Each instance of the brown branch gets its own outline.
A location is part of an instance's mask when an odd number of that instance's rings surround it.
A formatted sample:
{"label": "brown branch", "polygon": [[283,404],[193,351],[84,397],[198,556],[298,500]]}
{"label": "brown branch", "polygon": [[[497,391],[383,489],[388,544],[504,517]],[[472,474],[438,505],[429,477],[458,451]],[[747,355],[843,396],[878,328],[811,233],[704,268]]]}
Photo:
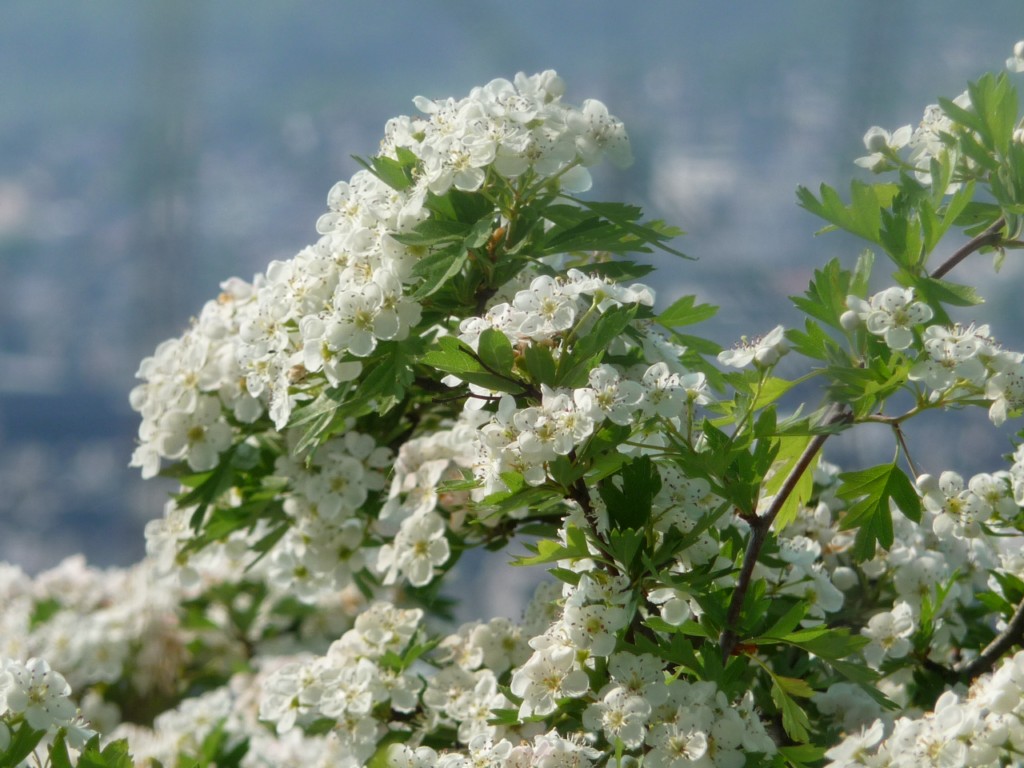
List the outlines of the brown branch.
{"label": "brown branch", "polygon": [[[768,510],[750,520],[751,533],[744,556],[743,563],[729,607],[723,632],[720,639],[723,663],[727,661],[737,644],[736,630],[745,597],[750,587],[753,571],[772,525],[777,516],[831,433],[825,432],[814,436],[802,453],[774,499]],[[833,403],[823,418],[821,424],[826,427],[850,421],[853,415],[846,406]]]}
{"label": "brown branch", "polygon": [[955,670],[962,681],[968,683],[983,674],[992,670],[1004,654],[1013,646],[1024,643],[1024,600],[1018,607],[1004,631],[993,640],[977,658],[966,664],[958,666]]}
{"label": "brown branch", "polygon": [[998,245],[1003,240],[1002,231],[1006,224],[1005,218],[1000,217],[992,225],[972,239],[953,254],[929,276],[938,279],[944,276],[971,254],[985,247]]}

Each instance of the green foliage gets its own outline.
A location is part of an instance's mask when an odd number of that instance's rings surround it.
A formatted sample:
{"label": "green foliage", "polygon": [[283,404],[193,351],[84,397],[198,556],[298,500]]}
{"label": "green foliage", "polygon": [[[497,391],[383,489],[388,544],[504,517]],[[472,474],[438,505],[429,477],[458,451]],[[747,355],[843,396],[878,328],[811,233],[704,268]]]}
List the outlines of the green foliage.
{"label": "green foliage", "polygon": [[841,522],[841,527],[847,530],[856,528],[858,532],[853,552],[855,558],[866,561],[874,556],[876,542],[887,549],[893,545],[893,527],[890,502],[896,504],[902,513],[915,522],[919,522],[921,518],[921,501],[913,484],[903,471],[894,462],[853,472],[844,473],[839,476],[842,483],[837,493],[852,503]]}

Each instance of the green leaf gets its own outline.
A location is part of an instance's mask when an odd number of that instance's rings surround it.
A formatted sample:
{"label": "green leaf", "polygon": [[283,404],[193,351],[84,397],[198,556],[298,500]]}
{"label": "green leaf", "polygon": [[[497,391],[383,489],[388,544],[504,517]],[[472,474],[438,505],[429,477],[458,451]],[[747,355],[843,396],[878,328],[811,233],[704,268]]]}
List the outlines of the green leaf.
{"label": "green leaf", "polygon": [[779,638],[781,642],[798,647],[828,661],[843,659],[856,653],[870,642],[869,638],[859,635],[852,635],[849,629],[843,628],[834,629],[826,627],[814,627],[793,632]]}
{"label": "green leaf", "polygon": [[838,348],[836,342],[823,330],[819,324],[808,318],[805,322],[805,331],[793,328],[786,331],[786,338],[796,352],[810,358],[825,361],[829,360]]}
{"label": "green leaf", "polygon": [[[461,244],[471,230],[471,227],[462,222],[432,217],[421,222],[409,232],[390,234],[392,238],[405,245],[414,246],[431,246],[443,243],[457,242]],[[413,275],[423,275],[425,270],[421,261],[414,266]]]}
{"label": "green leaf", "polygon": [[775,675],[774,680],[788,695],[803,698],[810,698],[815,692],[806,681],[802,679]]}
{"label": "green leaf", "polygon": [[189,524],[194,531],[200,531],[208,508],[233,486],[236,475],[230,460],[233,453],[234,447],[223,454],[217,467],[207,473],[200,473],[195,477],[203,479],[188,492],[174,497],[180,507],[196,506],[196,510],[192,515]]}
{"label": "green leaf", "polygon": [[796,742],[805,743],[809,738],[809,720],[805,711],[793,700],[792,696],[779,681],[787,679],[778,677],[772,674],[771,698],[781,712],[783,728],[788,736]]}
{"label": "green leaf", "polygon": [[[642,456],[623,465],[618,475],[613,478],[607,478],[598,484],[598,492],[607,509],[611,525],[620,530],[634,529],[641,530],[648,524],[652,512],[653,500],[661,487],[661,477],[656,467],[648,456]],[[620,478],[621,487],[613,481]]]}
{"label": "green leaf", "polygon": [[984,299],[973,287],[933,278],[926,277],[915,280],[914,286],[920,297],[932,306],[939,304],[947,304],[955,306],[972,306],[984,303]]}
{"label": "green leaf", "polygon": [[811,768],[812,765],[816,766],[824,757],[829,748],[806,744],[786,746],[780,746],[778,749],[779,754],[783,757],[792,768]]}
{"label": "green leaf", "polygon": [[51,768],[72,768],[72,765],[66,743],[64,730],[60,729],[49,749],[50,764]]}
{"label": "green leaf", "polygon": [[414,356],[408,342],[381,342],[373,355],[364,362],[364,374],[358,381],[357,396],[360,401],[379,400],[376,411],[382,414],[387,412],[392,404],[402,400],[415,378],[413,368]]}
{"label": "green leaf", "polygon": [[30,629],[35,629],[39,626],[45,623],[51,618],[62,610],[63,606],[57,599],[51,597],[39,600],[34,604],[29,623]]}
{"label": "green leaf", "polygon": [[493,213],[488,213],[473,224],[463,241],[464,248],[469,249],[476,249],[482,247],[490,240],[495,228],[494,217]]}
{"label": "green leaf", "polygon": [[606,352],[608,345],[628,327],[637,313],[638,305],[612,307],[602,314],[587,333],[576,340],[568,354],[563,353],[558,365],[556,384],[560,386],[573,387],[585,386],[589,372],[600,360]]}
{"label": "green leaf", "polygon": [[551,386],[555,385],[557,372],[556,365],[550,347],[542,344],[534,343],[526,346],[523,352],[523,362],[526,371],[536,383]]}
{"label": "green leaf", "polygon": [[[771,468],[771,476],[764,482],[765,495],[773,496],[777,494],[789,477],[812,438],[809,434],[800,436],[784,436],[777,438],[779,447]],[[803,471],[783,505],[774,523],[776,533],[781,531],[796,518],[813,494],[813,471],[808,467]]]}
{"label": "green leaf", "polygon": [[353,156],[354,160],[372,173],[389,186],[400,191],[406,190],[414,184],[413,169],[419,161],[415,154],[403,147],[396,149],[397,160],[384,155],[374,156],[367,161],[357,156]]}
{"label": "green leaf", "polygon": [[631,572],[643,545],[645,540],[643,530],[627,529],[615,529],[610,532],[609,543],[610,552],[618,562],[626,566],[627,570]]}
{"label": "green leaf", "polygon": [[869,184],[856,180],[851,183],[851,202],[849,206],[844,203],[836,190],[823,183],[820,188],[820,200],[809,190],[803,187],[798,188],[797,194],[800,205],[812,213],[840,228],[882,246],[880,234],[882,219],[882,211],[890,206],[899,189],[895,184]]}
{"label": "green leaf", "polygon": [[127,741],[123,739],[112,742],[101,750],[98,736],[89,741],[80,755],[77,764],[77,768],[134,768],[134,762],[130,755]]}
{"label": "green leaf", "polygon": [[958,105],[952,100],[945,97],[939,97],[938,102],[940,107],[951,120],[978,133],[984,133],[986,132],[984,123],[978,115]]}
{"label": "green leaf", "polygon": [[766,637],[777,637],[786,635],[794,631],[806,614],[808,607],[803,601],[798,601],[764,633]]}
{"label": "green leaf", "polygon": [[930,253],[950,228],[963,214],[973,199],[975,186],[973,181],[965,184],[952,196],[941,210],[941,215],[933,218],[923,216],[922,220],[925,236],[925,251]]}
{"label": "green leaf", "polygon": [[440,371],[453,374],[465,382],[479,385],[493,391],[521,394],[525,389],[514,379],[488,371],[481,362],[472,348],[454,336],[444,336],[437,339],[433,347],[419,358],[422,364]]}
{"label": "green leaf", "polygon": [[415,276],[422,276],[423,280],[413,294],[413,298],[422,299],[434,294],[451,278],[460,273],[468,258],[468,253],[462,245],[458,244],[436,251],[421,259],[417,262],[412,271]]}
{"label": "green leaf", "polygon": [[530,566],[556,562],[563,559],[576,559],[591,556],[585,536],[579,528],[570,524],[567,528],[567,546],[563,546],[559,541],[544,539],[537,542],[534,548],[536,553],[532,556],[521,556],[514,560],[512,564],[518,566]]}
{"label": "green leaf", "polygon": [[883,224],[880,233],[880,239],[885,250],[897,266],[909,269],[916,269],[921,261],[924,254],[924,244],[921,231],[922,225],[918,219],[909,215],[902,211],[894,212],[883,210],[881,216]]}
{"label": "green leaf", "polygon": [[841,485],[837,492],[839,496],[853,502],[840,522],[840,528],[844,530],[859,528],[853,551],[855,559],[866,560],[874,556],[876,542],[886,549],[892,546],[894,534],[890,506],[891,499],[906,516],[915,522],[919,522],[921,518],[921,502],[913,484],[895,462],[853,472],[839,474]]}
{"label": "green leaf", "polygon": [[657,317],[658,322],[670,329],[701,322],[710,318],[716,314],[718,307],[710,304],[696,304],[696,297],[691,295],[681,297]]}
{"label": "green leaf", "polygon": [[47,731],[33,730],[24,720],[20,725],[13,729],[12,737],[6,751],[0,755],[0,768],[14,768],[20,764],[34,751]]}
{"label": "green leaf", "polygon": [[437,339],[433,347],[420,357],[420,363],[447,373],[461,374],[465,372],[482,371],[483,369],[473,350],[464,342],[453,336],[442,336]]}
{"label": "green leaf", "polygon": [[647,252],[650,246],[685,259],[692,259],[683,253],[666,245],[668,241],[684,233],[680,230],[666,225],[661,221],[639,222],[643,212],[639,207],[621,203],[613,203],[597,202],[566,196],[570,200],[602,217],[621,231],[622,235],[611,248],[603,247],[594,250],[608,250],[616,253],[623,252]]}
{"label": "green leaf", "polygon": [[[840,320],[843,313],[847,311],[846,298],[851,294],[854,275],[842,268],[838,259],[832,259],[822,269],[816,270],[803,297],[790,297],[796,307],[808,315],[838,329],[843,329]],[[863,257],[857,264],[869,270],[871,259]]]}
{"label": "green leaf", "polygon": [[506,335],[502,332],[493,328],[488,328],[481,333],[478,345],[478,353],[481,363],[492,371],[505,376],[511,375],[514,366],[515,358],[512,346]]}

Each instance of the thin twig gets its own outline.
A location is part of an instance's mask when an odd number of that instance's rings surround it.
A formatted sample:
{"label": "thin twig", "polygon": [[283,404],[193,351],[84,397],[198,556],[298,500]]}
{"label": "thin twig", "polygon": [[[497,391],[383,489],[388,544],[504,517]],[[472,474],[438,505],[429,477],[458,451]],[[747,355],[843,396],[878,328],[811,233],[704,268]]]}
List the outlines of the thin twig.
{"label": "thin twig", "polygon": [[955,671],[964,682],[968,683],[983,674],[993,669],[996,664],[1009,649],[1015,645],[1024,643],[1024,600],[1018,607],[1004,631],[993,640],[977,658],[966,664],[958,666]]}
{"label": "thin twig", "polygon": [[[723,662],[727,661],[737,643],[736,628],[745,598],[750,586],[753,571],[772,525],[777,516],[829,436],[829,431],[814,436],[802,453],[766,512],[753,518],[750,522],[751,532],[740,573],[731,599],[721,640]],[[849,421],[853,415],[846,406],[833,403],[822,419],[821,426],[830,426]]]}
{"label": "thin twig", "polygon": [[989,227],[960,248],[953,254],[929,276],[938,280],[949,272],[968,256],[986,246],[994,246],[1002,241],[1002,231],[1006,224],[1005,218],[1000,217]]}
{"label": "thin twig", "polygon": [[902,450],[908,466],[915,478],[921,474],[917,468],[912,458],[909,446],[906,440],[906,437],[901,427],[899,422],[893,422],[892,427],[899,444]]}

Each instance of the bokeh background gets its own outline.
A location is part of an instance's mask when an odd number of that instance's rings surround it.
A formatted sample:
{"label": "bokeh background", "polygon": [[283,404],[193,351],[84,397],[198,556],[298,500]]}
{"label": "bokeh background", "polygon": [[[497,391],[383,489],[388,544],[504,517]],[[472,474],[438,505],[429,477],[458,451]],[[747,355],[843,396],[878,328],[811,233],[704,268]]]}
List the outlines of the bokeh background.
{"label": "bokeh background", "polygon": [[[5,0],[0,7],[0,557],[36,571],[80,550],[97,564],[127,564],[142,556],[144,521],[159,515],[169,487],[142,479],[128,467],[137,421],[126,400],[139,361],[163,339],[178,334],[225,277],[251,278],[272,259],[289,257],[317,237],[313,227],[333,183],[358,169],[350,155],[372,155],[388,117],[412,110],[412,96],[460,96],[491,78],[555,68],[568,83],[568,101],[601,98],[629,127],[637,163],[627,171],[600,173],[591,197],[632,201],[689,232],[677,245],[700,261],[655,257],[660,302],[691,292],[724,308],[707,332],[722,344],[797,318],[785,296],[802,290],[813,267],[836,255],[852,261],[860,246],[837,235],[813,237],[820,223],[795,205],[796,185],[848,184],[868,126],[913,123],[938,95],[954,96],[983,71],[1000,67],[1024,31],[1022,0],[861,0],[845,3],[810,0],[646,0],[630,4],[615,0],[434,0],[373,2],[236,0],[61,3],[36,0]],[[992,470],[1006,444],[995,440],[982,421],[910,428],[926,469]],[[969,266],[990,300],[985,310],[999,339],[1021,347],[1023,272],[1012,258],[997,279],[984,257]],[[865,432],[836,446],[840,454],[859,456],[886,441]]]}

